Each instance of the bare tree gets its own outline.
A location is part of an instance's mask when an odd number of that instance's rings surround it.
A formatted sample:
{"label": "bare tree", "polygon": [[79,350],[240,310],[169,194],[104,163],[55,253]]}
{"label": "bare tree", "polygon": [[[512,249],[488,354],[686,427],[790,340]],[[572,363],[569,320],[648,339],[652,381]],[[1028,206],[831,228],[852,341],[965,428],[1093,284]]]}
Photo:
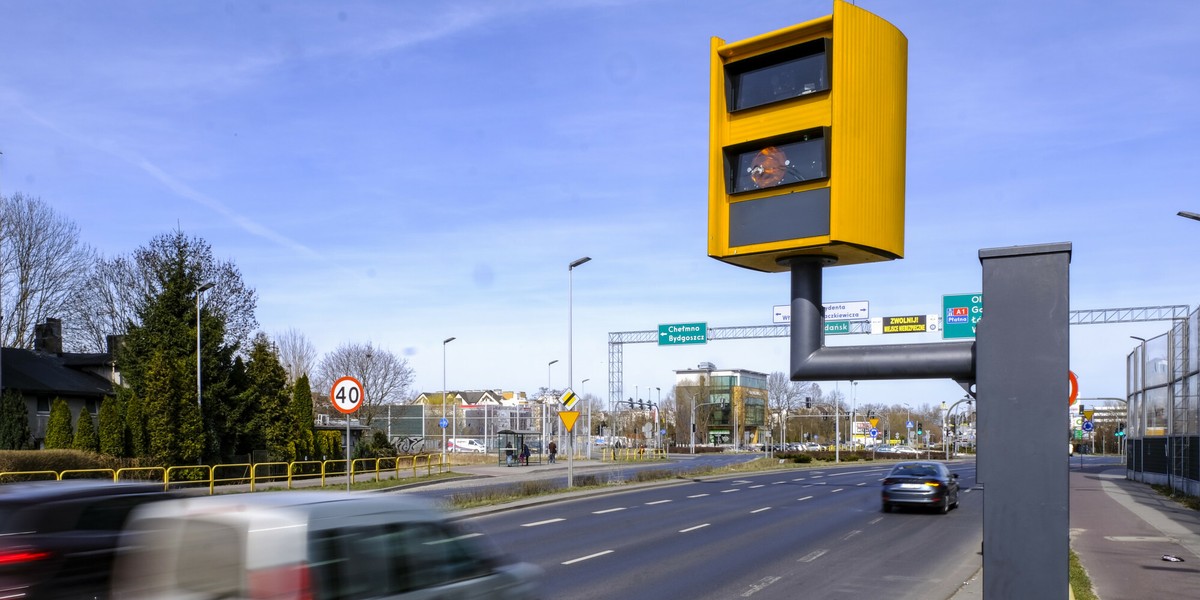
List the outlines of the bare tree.
{"label": "bare tree", "polygon": [[346,343],[324,356],[316,372],[316,380],[320,384],[314,388],[327,390],[331,389],[334,381],[343,376],[354,376],[363,386],[364,397],[363,404],[355,416],[365,425],[369,425],[382,406],[402,402],[407,399],[414,379],[414,373],[406,359],[398,358],[389,351],[378,348],[369,342],[365,344]]}
{"label": "bare tree", "polygon": [[40,199],[18,193],[0,200],[0,300],[3,311],[0,327],[0,342],[6,347],[33,348],[33,326],[48,317],[62,318],[70,327],[77,314],[74,298],[83,285],[95,257],[95,251],[81,242],[77,225],[58,214]]}
{"label": "bare tree", "polygon": [[280,362],[287,373],[289,382],[293,382],[303,375],[311,374],[316,360],[316,348],[303,333],[294,328],[290,328],[274,336]]}
{"label": "bare tree", "polygon": [[188,238],[181,230],[155,237],[147,246],[135,250],[130,256],[98,260],[76,301],[81,324],[71,346],[99,351],[105,348],[107,334],[125,334],[130,323],[137,323],[139,308],[162,291],[168,272],[167,266],[183,254],[196,284],[214,283],[204,298],[204,307],[220,316],[225,325],[225,344],[242,349],[258,327],[255,313],[257,293],[242,282],[240,271],[231,261],[216,261],[208,243],[199,238]]}

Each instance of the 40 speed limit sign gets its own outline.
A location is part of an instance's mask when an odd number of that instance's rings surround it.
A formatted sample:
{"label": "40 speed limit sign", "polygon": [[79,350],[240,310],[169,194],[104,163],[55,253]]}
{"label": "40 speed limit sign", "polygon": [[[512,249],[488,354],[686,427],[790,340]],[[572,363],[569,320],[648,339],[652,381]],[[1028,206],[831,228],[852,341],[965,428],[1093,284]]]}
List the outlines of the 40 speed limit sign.
{"label": "40 speed limit sign", "polygon": [[335,409],[344,414],[351,414],[358,410],[362,405],[364,398],[363,388],[361,383],[353,377],[345,376],[335,381],[330,393],[331,400]]}

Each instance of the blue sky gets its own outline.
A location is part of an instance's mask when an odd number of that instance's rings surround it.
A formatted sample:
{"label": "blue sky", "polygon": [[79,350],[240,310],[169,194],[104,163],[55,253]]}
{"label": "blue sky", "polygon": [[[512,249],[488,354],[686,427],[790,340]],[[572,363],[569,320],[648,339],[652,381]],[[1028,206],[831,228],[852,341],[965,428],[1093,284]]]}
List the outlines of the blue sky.
{"label": "blue sky", "polygon": [[[258,319],[268,334],[296,327],[324,353],[346,342],[371,342],[409,359],[420,391],[442,388],[442,339],[457,337],[447,348],[446,379],[451,389],[563,387],[567,382],[568,262],[585,255],[594,259],[574,272],[574,389],[606,396],[608,332],[650,330],[662,323],[705,321],[712,327],[770,324],[772,305],[788,303],[788,275],[747,271],[706,257],[709,37],[737,40],[829,14],[830,0],[695,1],[199,2],[4,1],[0,7],[0,192],[35,194],[80,226],[84,240],[106,255],[124,254],[175,228],[205,239],[259,292]],[[903,261],[828,269],[825,300],[868,300],[873,316],[938,313],[942,295],[980,290],[980,248],[1070,241],[1072,309],[1195,304],[1194,265],[1200,223],[1176,217],[1178,210],[1200,211],[1196,182],[1200,135],[1200,2],[1180,1],[1012,2],[862,0],[858,4],[895,24],[910,40],[906,249]],[[701,347],[625,346],[624,396],[674,384],[672,371],[709,360],[721,368],[787,371],[787,340],[712,341]],[[1086,396],[1122,396],[1130,335],[1150,337],[1166,330],[1166,323],[1072,327],[1072,362]],[[861,382],[858,402],[933,404],[963,395],[951,381]],[[862,336],[830,337],[829,344],[938,341],[937,335],[914,334],[896,340]]]}

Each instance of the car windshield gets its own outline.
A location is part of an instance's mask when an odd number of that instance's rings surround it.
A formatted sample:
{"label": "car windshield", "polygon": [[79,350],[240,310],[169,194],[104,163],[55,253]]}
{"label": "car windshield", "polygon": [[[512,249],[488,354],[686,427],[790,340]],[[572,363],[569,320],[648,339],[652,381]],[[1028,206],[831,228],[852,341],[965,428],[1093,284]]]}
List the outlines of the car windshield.
{"label": "car windshield", "polygon": [[913,464],[911,465],[902,465],[898,466],[894,469],[892,474],[899,476],[922,477],[934,477],[939,475],[939,470],[936,465]]}

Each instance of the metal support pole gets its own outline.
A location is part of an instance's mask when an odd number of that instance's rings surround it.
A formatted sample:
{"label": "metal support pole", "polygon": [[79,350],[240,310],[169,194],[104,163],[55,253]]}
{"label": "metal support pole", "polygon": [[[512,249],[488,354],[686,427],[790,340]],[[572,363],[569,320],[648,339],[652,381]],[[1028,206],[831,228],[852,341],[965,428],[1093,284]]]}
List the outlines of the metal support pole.
{"label": "metal support pole", "polygon": [[[1061,435],[1070,428],[1064,393],[1069,366],[1069,280],[1070,244],[1041,245],[981,250],[979,256],[983,269],[982,293],[987,299],[986,313],[977,326],[978,450],[978,481],[985,485],[983,520],[983,589],[985,598],[1068,598],[1069,503],[1068,462],[1051,458],[1061,455]],[[1039,491],[1033,497],[1027,493],[1031,488]]]}

